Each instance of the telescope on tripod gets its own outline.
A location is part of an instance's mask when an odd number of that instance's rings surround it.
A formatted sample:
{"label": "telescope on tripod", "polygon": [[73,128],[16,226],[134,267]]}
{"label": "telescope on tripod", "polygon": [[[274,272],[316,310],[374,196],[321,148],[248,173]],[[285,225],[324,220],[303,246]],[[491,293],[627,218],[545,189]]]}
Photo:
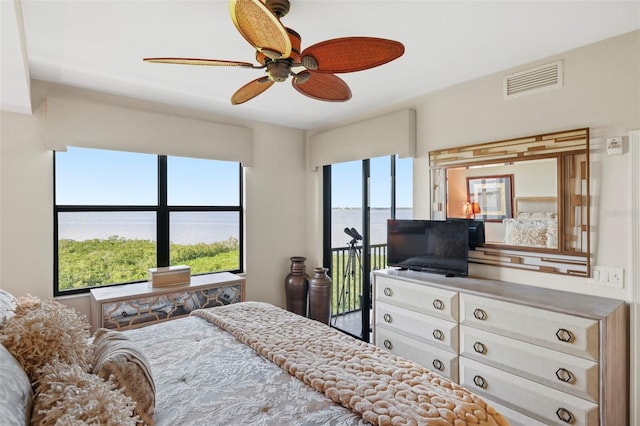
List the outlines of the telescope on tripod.
{"label": "telescope on tripod", "polygon": [[[362,277],[362,271],[361,248],[357,246],[357,243],[363,239],[362,235],[354,228],[345,227],[344,230],[345,234],[352,238],[348,244],[349,246],[349,250],[346,263],[346,267],[343,275],[338,295],[337,306],[340,313],[339,315],[343,315],[346,313],[344,308],[347,300],[352,290],[356,290],[357,286],[356,270],[360,269],[360,277]],[[337,316],[333,316],[334,326],[335,324]]]}

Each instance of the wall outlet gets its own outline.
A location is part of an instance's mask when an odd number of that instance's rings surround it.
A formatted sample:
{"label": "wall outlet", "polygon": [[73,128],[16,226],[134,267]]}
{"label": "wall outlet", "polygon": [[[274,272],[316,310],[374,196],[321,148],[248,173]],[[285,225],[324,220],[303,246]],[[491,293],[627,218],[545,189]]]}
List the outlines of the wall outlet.
{"label": "wall outlet", "polygon": [[603,267],[597,266],[592,266],[592,277],[588,280],[589,284],[595,285],[612,287],[621,289],[624,288],[624,269],[620,268]]}

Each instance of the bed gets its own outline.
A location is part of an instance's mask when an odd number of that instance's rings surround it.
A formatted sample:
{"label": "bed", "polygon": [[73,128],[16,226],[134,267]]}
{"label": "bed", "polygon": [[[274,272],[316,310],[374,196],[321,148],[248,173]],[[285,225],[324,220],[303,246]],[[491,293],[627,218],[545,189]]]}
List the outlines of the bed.
{"label": "bed", "polygon": [[[87,326],[75,311],[56,302],[29,299],[5,302],[0,312],[0,347],[2,381],[11,385],[0,388],[2,424],[28,424],[29,418],[37,424],[54,424],[56,419],[68,424],[78,418],[89,423],[133,424],[137,421],[157,425],[233,425],[237,424],[318,425],[410,424],[421,425],[507,425],[507,421],[479,397],[421,366],[375,346],[356,340],[325,325],[261,302],[246,302],[196,311],[191,316],[124,332],[99,329],[93,337],[87,339]],[[63,320],[64,326],[39,338],[33,333],[25,335],[25,330],[50,330]],[[110,415],[121,415],[120,419],[105,419]],[[15,339],[18,328],[23,335]]]}
{"label": "bed", "polygon": [[503,219],[505,232],[504,235],[504,244],[517,246],[521,246],[545,248],[557,248],[558,241],[557,236],[558,223],[557,212],[557,197],[515,197],[514,202],[515,213],[513,218]]}

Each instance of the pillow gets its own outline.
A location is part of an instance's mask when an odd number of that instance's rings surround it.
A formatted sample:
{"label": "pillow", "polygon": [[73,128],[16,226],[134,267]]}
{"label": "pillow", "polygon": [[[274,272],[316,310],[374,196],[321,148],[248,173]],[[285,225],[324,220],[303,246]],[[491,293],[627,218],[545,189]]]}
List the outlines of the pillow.
{"label": "pillow", "polygon": [[0,423],[10,425],[23,425],[28,424],[31,413],[31,409],[33,394],[31,384],[26,374],[18,362],[4,346],[0,344],[0,376],[2,385],[0,387]]}
{"label": "pillow", "polygon": [[516,219],[504,219],[505,227],[505,243],[512,245],[521,245],[533,247],[547,247],[547,236],[549,224],[550,221],[542,220],[521,221]]}
{"label": "pillow", "polygon": [[136,402],[135,412],[146,425],[154,426],[155,396],[155,386],[147,359],[143,352],[123,333],[116,331],[104,329],[100,329],[95,332],[94,343],[95,347],[93,373],[106,380],[110,379]]}
{"label": "pillow", "polygon": [[3,327],[4,323],[14,315],[14,311],[17,305],[17,301],[15,297],[10,293],[4,290],[0,289],[0,329]]}
{"label": "pillow", "polygon": [[91,359],[92,348],[88,341],[89,335],[89,325],[86,318],[73,309],[52,300],[41,300],[32,297],[18,300],[18,304],[13,318],[5,323],[0,336],[0,341],[20,364],[32,383],[38,379],[38,370],[45,365],[56,359],[69,364],[77,364],[85,371],[89,371]]}
{"label": "pillow", "polygon": [[32,424],[41,426],[64,425],[135,425],[139,419],[134,413],[135,403],[111,382],[107,382],[95,375],[84,371],[77,365],[70,365],[54,360],[52,364],[48,364],[37,372],[41,378],[37,383],[36,392],[32,416]]}

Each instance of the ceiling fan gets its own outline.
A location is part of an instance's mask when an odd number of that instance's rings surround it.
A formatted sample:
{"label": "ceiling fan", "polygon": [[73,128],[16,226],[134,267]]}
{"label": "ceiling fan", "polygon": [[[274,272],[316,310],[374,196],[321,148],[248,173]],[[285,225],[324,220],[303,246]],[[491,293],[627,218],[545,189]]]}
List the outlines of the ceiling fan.
{"label": "ceiling fan", "polygon": [[400,57],[404,52],[404,44],[392,40],[370,37],[350,37],[331,39],[313,45],[301,51],[301,36],[292,29],[284,27],[280,19],[288,13],[290,6],[289,0],[230,0],[229,5],[231,17],[240,34],[256,49],[256,59],[260,66],[248,62],[208,59],[168,57],[144,58],[148,62],[212,66],[227,66],[258,69],[266,69],[266,75],[249,82],[234,93],[231,99],[232,105],[241,104],[252,99],[267,90],[276,82],[284,82],[292,75],[292,85],[298,92],[317,100],[340,102],[351,99],[351,91],[347,84],[334,74],[360,71],[382,65]]}

